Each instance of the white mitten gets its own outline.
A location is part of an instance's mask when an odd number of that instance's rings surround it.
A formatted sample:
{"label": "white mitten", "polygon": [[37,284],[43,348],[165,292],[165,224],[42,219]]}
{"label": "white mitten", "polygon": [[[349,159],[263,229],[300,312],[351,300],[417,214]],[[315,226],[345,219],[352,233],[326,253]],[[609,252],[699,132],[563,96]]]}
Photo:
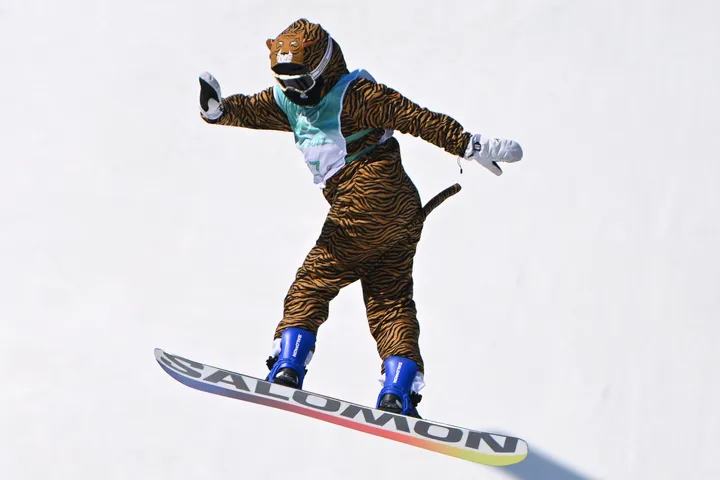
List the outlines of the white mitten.
{"label": "white mitten", "polygon": [[216,120],[223,114],[223,109],[221,91],[218,81],[208,72],[204,72],[200,75],[199,79],[201,87],[200,96],[200,112],[202,116],[209,120]]}
{"label": "white mitten", "polygon": [[467,160],[475,160],[496,175],[500,176],[503,172],[496,162],[515,162],[521,160],[523,155],[522,149],[518,143],[512,140],[501,139],[482,136],[479,134],[474,134],[467,146],[464,158]]}

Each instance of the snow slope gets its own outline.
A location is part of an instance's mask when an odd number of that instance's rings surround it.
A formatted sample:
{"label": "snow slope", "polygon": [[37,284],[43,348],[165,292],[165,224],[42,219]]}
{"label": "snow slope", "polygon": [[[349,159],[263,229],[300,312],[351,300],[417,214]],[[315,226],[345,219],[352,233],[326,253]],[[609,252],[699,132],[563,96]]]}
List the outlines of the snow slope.
{"label": "snow slope", "polygon": [[[368,478],[539,479],[708,479],[720,477],[713,455],[720,446],[718,322],[720,315],[720,206],[717,119],[720,71],[718,2],[519,0],[471,2],[299,2],[2,0],[0,12],[0,360],[7,372],[0,393],[0,470],[7,479],[250,478],[364,479]],[[271,83],[265,41],[301,15],[320,23],[341,43],[351,68],[363,68],[425,107],[451,114],[469,130],[519,140],[526,157],[498,179],[477,165],[466,165],[462,176],[452,156],[413,137],[399,134],[405,165],[425,200],[456,181],[465,188],[429,217],[416,259],[416,288],[428,382],[420,412],[439,421],[510,433],[528,440],[533,453],[523,465],[502,469],[483,467],[288,414],[191,391],[167,377],[153,361],[154,346],[248,374],[261,375],[284,296],[296,270],[319,232],[327,207],[287,134],[206,126],[197,116],[198,73],[208,69],[220,80],[224,94],[257,92]],[[362,403],[375,402],[379,361],[366,326],[359,285],[345,289],[333,304],[305,385],[313,390]]]}

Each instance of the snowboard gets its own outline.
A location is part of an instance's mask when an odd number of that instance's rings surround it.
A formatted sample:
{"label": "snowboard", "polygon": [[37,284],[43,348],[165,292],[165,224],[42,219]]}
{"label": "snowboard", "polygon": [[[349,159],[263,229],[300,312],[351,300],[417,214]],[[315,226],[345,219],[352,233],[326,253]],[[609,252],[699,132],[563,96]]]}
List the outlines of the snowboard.
{"label": "snowboard", "polygon": [[481,464],[493,466],[504,466],[518,463],[525,459],[528,453],[527,443],[519,438],[474,430],[382,411],[311,392],[271,383],[264,380],[218,368],[155,349],[155,358],[164,371],[182,384],[201,391],[284,410],[439,453]]}

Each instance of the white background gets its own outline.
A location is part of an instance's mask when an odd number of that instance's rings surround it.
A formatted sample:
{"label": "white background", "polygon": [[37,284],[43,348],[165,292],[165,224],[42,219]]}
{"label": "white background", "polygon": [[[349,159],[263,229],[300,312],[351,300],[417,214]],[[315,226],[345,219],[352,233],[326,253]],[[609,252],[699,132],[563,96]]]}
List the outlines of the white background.
{"label": "white background", "polygon": [[[95,1],[0,0],[0,359],[4,373],[0,395],[0,472],[7,479],[275,478],[348,479],[386,478],[521,479],[567,478],[618,479],[719,478],[716,453],[720,446],[719,323],[720,167],[717,112],[720,106],[720,9],[716,1],[641,1],[497,0],[477,2]],[[537,454],[558,464],[554,474],[525,470],[484,467],[286,413],[193,391],[170,379],[154,362],[153,347],[260,377],[288,286],[319,231],[328,208],[288,134],[208,126],[198,117],[198,73],[207,69],[220,80],[224,94],[256,92],[272,84],[265,42],[301,16],[322,24],[341,44],[351,69],[364,68],[421,105],[453,116],[470,131],[517,139],[526,155],[499,178],[469,163],[461,176],[454,157],[418,139],[399,134],[405,165],[425,201],[457,180],[465,189],[429,216],[416,259],[416,290],[427,384],[420,412],[433,420],[521,436]],[[334,301],[306,382],[307,389],[370,405],[378,392],[379,361],[366,324],[359,285],[351,285]]]}

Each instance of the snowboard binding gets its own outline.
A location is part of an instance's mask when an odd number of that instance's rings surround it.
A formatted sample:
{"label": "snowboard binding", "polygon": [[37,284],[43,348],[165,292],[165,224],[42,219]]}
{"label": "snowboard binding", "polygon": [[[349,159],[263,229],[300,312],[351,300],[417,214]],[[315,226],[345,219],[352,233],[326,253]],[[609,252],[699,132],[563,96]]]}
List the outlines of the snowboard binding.
{"label": "snowboard binding", "polygon": [[295,388],[301,389],[305,375],[307,371],[306,367],[312,356],[312,351],[317,337],[312,332],[298,328],[288,328],[282,331],[278,353],[273,351],[273,355],[269,356],[266,362],[270,372],[266,378],[267,381]]}
{"label": "snowboard binding", "polygon": [[419,370],[418,365],[412,360],[402,357],[394,356],[386,359],[384,363],[385,371],[385,377],[382,388],[378,396],[376,408],[383,411],[410,416],[412,417],[421,418],[416,408],[423,397],[412,389]]}

